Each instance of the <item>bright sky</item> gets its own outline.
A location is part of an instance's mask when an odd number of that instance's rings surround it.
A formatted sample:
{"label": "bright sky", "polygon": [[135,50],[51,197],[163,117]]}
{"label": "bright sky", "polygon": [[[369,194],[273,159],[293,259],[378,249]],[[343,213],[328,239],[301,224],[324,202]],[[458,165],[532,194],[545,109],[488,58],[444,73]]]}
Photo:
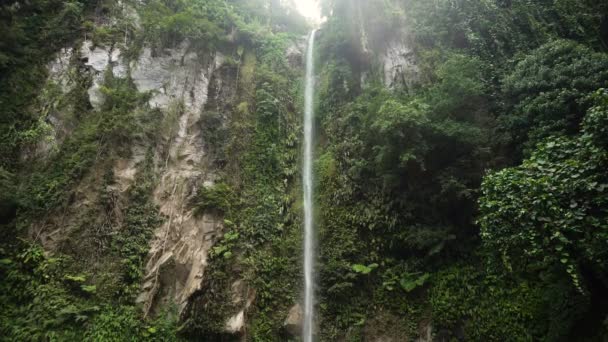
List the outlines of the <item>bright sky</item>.
{"label": "bright sky", "polygon": [[295,0],[298,9],[302,15],[315,21],[316,22],[320,22],[320,11],[319,7],[318,0]]}

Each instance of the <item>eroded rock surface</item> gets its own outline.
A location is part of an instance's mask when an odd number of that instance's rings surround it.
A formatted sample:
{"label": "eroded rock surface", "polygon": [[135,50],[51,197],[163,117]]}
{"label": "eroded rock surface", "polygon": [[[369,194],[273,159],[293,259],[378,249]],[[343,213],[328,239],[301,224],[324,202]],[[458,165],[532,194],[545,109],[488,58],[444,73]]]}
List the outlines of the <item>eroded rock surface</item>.
{"label": "eroded rock surface", "polygon": [[127,74],[127,68],[121,55],[121,50],[118,48],[113,48],[97,46],[93,46],[92,41],[88,40],[82,44],[80,51],[80,57],[82,62],[92,71],[92,86],[88,89],[89,101],[94,108],[99,110],[104,101],[104,96],[101,90],[104,80],[106,70],[110,67],[114,76],[124,78]]}
{"label": "eroded rock surface", "polygon": [[237,313],[233,315],[226,321],[224,331],[225,333],[233,335],[241,335],[244,333],[246,326],[246,313],[255,300],[256,294],[255,290],[247,285],[244,280],[240,279],[231,284],[231,299],[234,307],[241,308]]}
{"label": "eroded rock surface", "polygon": [[[138,91],[143,93],[150,92],[149,106],[161,110],[167,126],[156,139],[153,153],[159,181],[153,194],[154,201],[165,218],[163,225],[157,228],[150,244],[150,249],[142,291],[138,299],[143,305],[146,314],[153,313],[158,304],[176,303],[180,309],[185,306],[189,297],[200,288],[209,251],[220,234],[223,227],[223,219],[211,213],[196,216],[189,205],[190,198],[201,185],[212,186],[216,177],[213,167],[206,156],[202,126],[200,121],[208,101],[210,88],[214,86],[215,96],[226,96],[215,89],[222,87],[222,73],[216,73],[223,65],[223,56],[218,53],[203,53],[191,51],[189,44],[185,42],[175,49],[169,49],[153,54],[151,49],[144,47],[138,59],[129,63],[122,54],[123,47],[119,45],[113,47],[95,46],[87,39],[79,48],[63,50],[48,66],[50,84],[60,88],[59,98],[70,92],[74,85],[71,75],[84,72],[92,81],[87,91],[90,102],[94,109],[101,109],[105,99],[101,90],[106,72],[111,71],[114,77],[124,78],[130,75]],[[150,142],[136,139],[131,147],[131,157],[116,160],[113,167],[115,183],[110,190],[118,195],[126,193],[133,184],[141,164],[150,148]],[[61,223],[51,220],[33,228],[32,232],[51,250],[57,246],[60,237],[69,235]],[[55,144],[65,125],[65,119],[50,108],[48,118],[52,131],[50,135],[53,141],[44,141],[46,145],[38,148],[40,153],[47,153]],[[95,201],[92,191],[77,191],[71,210],[75,212]],[[83,183],[82,189],[94,188]],[[49,106],[57,101],[51,98]]]}
{"label": "eroded rock surface", "polygon": [[384,68],[384,83],[386,87],[391,88],[403,86],[410,89],[418,79],[419,70],[416,63],[414,52],[410,43],[408,43],[406,39],[401,38],[390,41],[380,57]]}
{"label": "eroded rock surface", "polygon": [[169,146],[161,161],[162,172],[159,183],[154,193],[154,199],[166,219],[164,224],[156,230],[151,244],[143,288],[138,301],[144,304],[146,314],[153,312],[156,303],[174,302],[181,310],[185,307],[190,296],[200,288],[209,252],[222,229],[223,225],[221,218],[209,213],[198,217],[190,207],[189,200],[196,191],[198,184],[213,184],[215,177],[211,166],[206,162],[202,136],[199,121],[208,98],[208,90],[212,74],[222,65],[222,56],[218,54],[213,56],[200,56],[193,52],[189,52],[186,42],[177,50],[169,50],[164,56],[152,57],[150,49],[145,49],[136,64],[131,66],[133,80],[140,91],[151,91],[153,95],[149,104],[166,112],[172,109],[171,104],[178,103],[183,104],[177,118],[177,127],[171,130],[167,139]]}

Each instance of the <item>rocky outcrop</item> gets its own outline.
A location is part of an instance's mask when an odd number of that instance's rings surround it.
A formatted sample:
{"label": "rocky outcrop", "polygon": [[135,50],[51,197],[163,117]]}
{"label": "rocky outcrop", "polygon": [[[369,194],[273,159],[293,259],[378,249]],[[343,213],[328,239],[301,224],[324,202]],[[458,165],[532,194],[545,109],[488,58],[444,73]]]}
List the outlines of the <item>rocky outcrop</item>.
{"label": "rocky outcrop", "polygon": [[124,78],[127,74],[127,67],[121,55],[121,50],[116,47],[108,47],[94,46],[92,41],[87,40],[82,45],[80,51],[80,59],[92,72],[92,84],[88,91],[89,101],[94,108],[99,110],[104,101],[104,97],[101,88],[103,84],[106,70],[110,67],[113,74],[116,77]]}
{"label": "rocky outcrop", "polygon": [[52,155],[67,135],[71,133],[71,128],[66,119],[67,114],[67,110],[60,105],[62,97],[73,89],[75,85],[70,76],[70,72],[74,69],[72,63],[74,53],[72,48],[65,48],[58,52],[55,59],[48,64],[47,69],[49,75],[39,100],[39,105],[42,112],[41,118],[45,121],[40,123],[45,127],[45,136],[34,144],[35,145],[25,149],[21,159],[25,160],[44,159]]}
{"label": "rocky outcrop", "polygon": [[433,329],[432,322],[428,321],[421,323],[421,324],[419,328],[419,337],[414,341],[417,342],[432,342],[434,341],[433,336]]}
{"label": "rocky outcrop", "polygon": [[[384,21],[377,19],[386,16],[386,8],[374,7],[372,3],[364,1],[353,1],[345,3],[344,9],[348,18],[347,27],[349,39],[345,50],[341,51],[352,66],[352,70],[360,74],[360,81],[363,88],[380,80],[386,88],[392,89],[403,88],[407,90],[412,88],[419,80],[419,70],[414,49],[414,39],[410,25],[411,24],[406,15],[407,11],[400,2],[391,2],[392,10],[402,16],[397,22],[394,18],[388,18]],[[370,76],[376,78],[378,74],[378,79],[370,80]]]}
{"label": "rocky outcrop", "polygon": [[242,308],[238,312],[230,317],[225,324],[224,332],[231,335],[241,335],[244,333],[246,326],[246,313],[255,300],[256,294],[255,290],[246,285],[245,281],[241,280],[236,280],[231,286],[231,298],[233,307]]}
{"label": "rocky outcrop", "polygon": [[[223,227],[223,219],[211,213],[198,216],[190,209],[189,200],[201,185],[211,186],[214,182],[216,175],[206,155],[200,120],[205,111],[210,87],[218,87],[223,74],[219,73],[223,63],[223,56],[218,53],[203,53],[191,51],[189,44],[185,42],[175,49],[166,49],[153,55],[151,49],[144,47],[136,60],[128,61],[123,55],[124,46],[117,45],[112,47],[96,46],[87,39],[79,48],[62,50],[49,65],[49,87],[60,88],[59,98],[74,89],[73,74],[85,72],[91,81],[87,92],[89,101],[95,110],[100,110],[104,102],[102,88],[106,72],[111,72],[114,77],[122,78],[130,76],[138,92],[150,94],[149,106],[162,112],[167,126],[157,138],[154,154],[160,180],[153,194],[154,200],[166,222],[157,229],[151,242],[144,283],[138,301],[142,303],[146,313],[152,313],[158,304],[175,303],[182,309],[191,295],[200,288],[209,250],[220,235]],[[127,159],[117,159],[114,164],[115,185],[110,189],[118,194],[125,193],[133,183],[140,164],[152,143],[136,139],[131,147],[131,156]],[[47,119],[50,123],[50,139],[45,139],[37,149],[36,155],[45,154],[59,143],[60,137],[67,135],[65,115],[51,108]],[[52,250],[57,236],[66,234],[54,228],[50,233],[36,233]],[[95,198],[87,195],[86,203],[93,203]],[[84,205],[76,198],[74,208]],[[47,101],[51,104],[58,101],[54,98]],[[216,91],[216,96],[226,95]]]}
{"label": "rocky outcrop", "polygon": [[402,87],[409,89],[419,80],[419,70],[417,66],[414,52],[411,43],[401,36],[399,37],[388,42],[380,57],[383,66],[384,74],[384,85],[389,88]]}
{"label": "rocky outcrop", "polygon": [[72,56],[73,56],[73,48],[65,48],[58,52],[54,60],[51,61],[47,67],[49,76],[48,81],[52,82],[60,87],[63,93],[67,93],[71,88],[71,84],[68,73],[70,69]]}
{"label": "rocky outcrop", "polygon": [[241,334],[243,331],[245,326],[244,311],[245,310],[241,310],[235,315],[230,318],[229,319],[226,324],[225,331],[229,334],[234,335]]}
{"label": "rocky outcrop", "polygon": [[295,304],[289,311],[288,315],[283,324],[284,329],[292,336],[298,336],[301,334],[303,321],[303,310],[300,304]]}
{"label": "rocky outcrop", "polygon": [[159,56],[153,56],[151,48],[144,48],[138,60],[131,63],[132,77],[135,84],[140,92],[152,92],[153,96],[150,100],[150,106],[166,109],[172,101],[183,101],[188,112],[200,112],[207,100],[209,82],[212,72],[220,66],[223,59],[220,54],[216,54],[214,64],[203,60],[206,56],[200,56],[195,52],[189,51],[189,42],[183,42],[178,49],[165,49]]}
{"label": "rocky outcrop", "polygon": [[303,59],[303,51],[306,51],[307,36],[306,36],[294,41],[289,45],[286,51],[286,57],[289,63],[292,68],[301,68]]}

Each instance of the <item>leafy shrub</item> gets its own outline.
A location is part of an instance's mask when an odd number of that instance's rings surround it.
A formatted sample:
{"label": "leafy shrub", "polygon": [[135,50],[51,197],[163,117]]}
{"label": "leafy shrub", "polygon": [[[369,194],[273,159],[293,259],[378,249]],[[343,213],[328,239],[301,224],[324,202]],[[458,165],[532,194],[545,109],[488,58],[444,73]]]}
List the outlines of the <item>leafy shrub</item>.
{"label": "leafy shrub", "polygon": [[575,134],[586,112],[592,106],[593,100],[587,95],[608,83],[608,56],[594,51],[573,41],[557,40],[539,47],[517,64],[513,72],[504,79],[504,91],[514,112],[501,118],[503,128],[511,134],[514,146],[524,146],[531,151],[535,145],[550,135],[558,133]]}
{"label": "leafy shrub", "polygon": [[465,340],[478,341],[502,341],[506,336],[515,341],[526,341],[533,340],[537,337],[546,335],[546,326],[543,320],[536,321],[542,307],[542,289],[535,284],[531,284],[525,281],[514,282],[504,278],[490,277],[471,266],[456,265],[439,272],[433,277],[433,285],[430,290],[429,299],[435,324],[453,331],[461,331]]}
{"label": "leafy shrub", "polygon": [[197,214],[201,215],[209,211],[214,211],[218,213],[223,214],[229,211],[234,200],[234,195],[230,187],[224,183],[218,183],[208,187],[204,186],[200,187],[192,200],[192,204],[194,207]]}
{"label": "leafy shrub", "polygon": [[608,189],[608,179],[605,171],[608,166],[608,152],[605,145],[605,129],[595,125],[608,119],[607,94],[602,92],[595,96],[599,104],[590,110],[583,124],[582,134],[576,138],[553,137],[538,145],[532,155],[520,166],[503,170],[490,175],[485,180],[482,187],[483,195],[479,200],[481,215],[479,221],[484,244],[492,254],[508,268],[527,269],[531,267],[558,267],[568,274],[576,287],[582,291],[585,285],[581,278],[582,266],[590,267],[598,278],[604,279],[608,271],[606,267],[608,260],[608,227],[606,223],[608,198],[605,193]]}

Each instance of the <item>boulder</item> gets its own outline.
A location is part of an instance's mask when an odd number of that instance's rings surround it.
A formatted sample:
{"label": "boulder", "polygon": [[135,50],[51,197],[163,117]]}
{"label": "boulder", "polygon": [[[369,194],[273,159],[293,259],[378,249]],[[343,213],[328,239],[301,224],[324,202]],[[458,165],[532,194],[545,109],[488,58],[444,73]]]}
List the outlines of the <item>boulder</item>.
{"label": "boulder", "polygon": [[240,334],[243,332],[245,326],[244,311],[245,310],[241,310],[240,312],[233,316],[227,321],[225,326],[225,330],[227,333],[235,335]]}
{"label": "boulder", "polygon": [[283,325],[286,331],[293,336],[297,336],[301,334],[302,327],[303,321],[303,310],[300,304],[296,304],[290,309],[287,317]]}

